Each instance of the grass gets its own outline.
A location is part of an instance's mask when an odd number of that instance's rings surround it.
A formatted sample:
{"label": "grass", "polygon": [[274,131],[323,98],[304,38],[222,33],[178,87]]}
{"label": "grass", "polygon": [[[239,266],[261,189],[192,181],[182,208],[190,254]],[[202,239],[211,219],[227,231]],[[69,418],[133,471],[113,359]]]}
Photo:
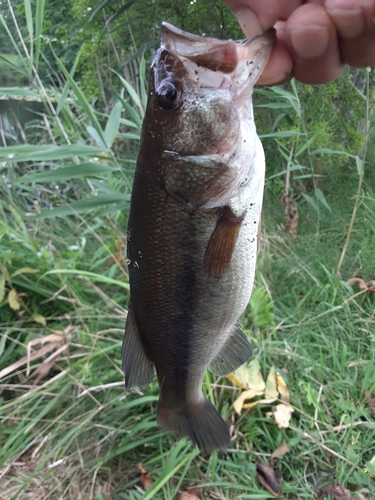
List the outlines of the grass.
{"label": "grass", "polygon": [[[373,164],[375,139],[372,130],[364,130],[364,144],[343,156],[339,171],[332,173],[323,165],[332,161],[333,153],[317,154],[298,86],[261,92],[263,102],[276,104],[264,109],[264,124],[275,118],[271,110],[290,102],[288,130],[280,119],[274,127],[263,125],[269,168],[265,199],[263,237],[254,293],[241,324],[251,340],[264,377],[274,365],[286,380],[294,410],[289,427],[280,429],[272,419],[272,405],[260,405],[238,416],[232,407],[241,390],[228,380],[206,375],[204,391],[230,425],[233,441],[231,449],[204,457],[188,442],[158,430],[156,425],[157,383],[153,382],[144,392],[124,393],[120,354],[128,296],[125,238],[130,189],[145,96],[126,83],[127,91],[119,92],[111,112],[96,111],[65,68],[60,67],[68,82],[53,94],[56,112],[47,111],[40,121],[24,127],[24,132],[6,137],[0,160],[0,267],[0,499],[175,499],[184,488],[199,485],[210,499],[271,499],[256,477],[256,462],[266,461],[285,439],[291,451],[278,459],[276,470],[286,499],[312,499],[325,485],[339,482],[367,500],[374,497],[375,422],[374,418],[375,294],[346,284],[347,279],[360,275],[367,283],[374,279],[375,200]],[[278,202],[287,185],[300,215],[292,235],[285,230],[285,207]],[[139,462],[152,478],[152,487],[146,491],[140,481]],[[338,269],[354,208],[358,207],[346,252]],[[45,91],[36,78],[32,90],[46,99]],[[363,117],[369,116],[370,96],[364,95]],[[142,61],[140,82],[144,82],[146,65]],[[362,171],[356,158],[363,158]]]}
{"label": "grass", "polygon": [[19,87],[26,86],[29,82],[27,75],[20,73],[17,69],[23,64],[22,58],[15,54],[4,54],[0,53],[0,86],[6,87],[10,86]]}

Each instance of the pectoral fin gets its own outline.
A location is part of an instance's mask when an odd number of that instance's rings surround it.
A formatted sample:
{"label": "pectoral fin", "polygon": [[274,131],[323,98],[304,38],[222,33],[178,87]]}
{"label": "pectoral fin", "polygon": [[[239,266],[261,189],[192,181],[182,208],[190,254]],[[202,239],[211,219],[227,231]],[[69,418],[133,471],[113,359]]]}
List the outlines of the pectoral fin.
{"label": "pectoral fin", "polygon": [[247,338],[239,328],[235,325],[232,330],[230,335],[226,341],[218,354],[208,367],[209,371],[216,375],[225,376],[233,372],[250,359],[253,354],[253,350]]}
{"label": "pectoral fin", "polygon": [[154,376],[154,367],[152,362],[147,357],[138,332],[134,318],[131,301],[129,303],[128,310],[128,314],[126,322],[125,331],[122,347],[122,367],[125,377],[125,386],[127,391],[135,387],[144,388],[150,384]]}
{"label": "pectoral fin", "polygon": [[211,236],[205,252],[204,261],[204,266],[207,273],[216,277],[220,278],[229,268],[234,248],[237,240],[244,214],[240,216],[235,216],[229,207],[225,207],[219,220]]}

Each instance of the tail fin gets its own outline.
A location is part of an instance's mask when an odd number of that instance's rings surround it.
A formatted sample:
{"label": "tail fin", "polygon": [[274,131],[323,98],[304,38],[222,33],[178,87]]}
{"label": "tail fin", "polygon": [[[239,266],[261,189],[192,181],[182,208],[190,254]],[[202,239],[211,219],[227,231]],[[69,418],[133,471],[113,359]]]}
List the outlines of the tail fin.
{"label": "tail fin", "polygon": [[165,429],[173,431],[180,436],[186,436],[190,438],[192,442],[198,446],[202,452],[209,454],[213,451],[222,449],[228,447],[230,443],[230,435],[227,426],[215,408],[208,400],[205,399],[201,402],[177,411],[164,406],[159,400],[158,411],[158,422],[159,426]]}

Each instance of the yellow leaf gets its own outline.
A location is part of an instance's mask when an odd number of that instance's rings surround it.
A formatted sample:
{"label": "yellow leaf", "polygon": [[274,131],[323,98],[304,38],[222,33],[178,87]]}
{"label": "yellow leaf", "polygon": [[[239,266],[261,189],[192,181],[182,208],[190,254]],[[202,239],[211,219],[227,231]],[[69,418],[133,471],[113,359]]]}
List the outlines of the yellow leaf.
{"label": "yellow leaf", "polygon": [[263,393],[265,389],[265,384],[260,368],[260,364],[258,359],[254,359],[249,363],[248,372],[248,388],[256,391],[260,393]]}
{"label": "yellow leaf", "polygon": [[[236,386],[241,388],[243,389],[247,389],[247,385],[244,385],[240,378],[235,374],[237,373],[232,373],[228,375],[227,376],[226,378]],[[247,371],[247,368],[246,369]]]}
{"label": "yellow leaf", "polygon": [[19,311],[21,306],[20,302],[19,302],[17,293],[16,293],[15,289],[11,289],[8,295],[8,302],[11,309],[15,311]]}
{"label": "yellow leaf", "polygon": [[0,266],[0,271],[1,273],[4,277],[6,282],[11,283],[11,279],[8,271],[6,267]]}
{"label": "yellow leaf", "polygon": [[290,406],[288,406],[284,404],[280,404],[273,408],[273,414],[275,421],[279,428],[288,428],[292,413],[294,412],[294,409]]}
{"label": "yellow leaf", "polygon": [[46,321],[45,317],[37,313],[33,313],[32,315],[34,319],[34,321],[44,326],[46,326]]}
{"label": "yellow leaf", "polygon": [[30,267],[23,267],[19,269],[12,274],[12,277],[14,277],[20,274],[33,273],[37,273],[41,271],[39,269],[35,269]]}
{"label": "yellow leaf", "polygon": [[233,404],[233,406],[235,410],[238,414],[240,414],[242,409],[244,406],[244,401],[247,400],[253,399],[254,397],[259,396],[263,394],[263,391],[257,391],[253,389],[249,389],[241,393],[239,397],[237,398]]}
{"label": "yellow leaf", "polygon": [[278,397],[277,383],[276,376],[275,368],[273,367],[272,366],[266,381],[265,396],[266,399],[277,399]]}
{"label": "yellow leaf", "polygon": [[232,383],[241,388],[246,390],[249,389],[253,389],[257,391],[263,392],[265,388],[265,384],[260,370],[260,365],[258,359],[253,359],[248,365],[244,364],[232,374],[227,377]]}
{"label": "yellow leaf", "polygon": [[284,402],[289,404],[290,402],[290,396],[288,388],[284,379],[283,378],[280,373],[276,373],[276,378],[278,391],[280,394],[280,399]]}
{"label": "yellow leaf", "polygon": [[251,403],[247,403],[243,405],[243,409],[250,409],[254,407],[259,404],[270,404],[274,402],[276,400],[274,399],[260,399],[262,400],[258,400]]}
{"label": "yellow leaf", "polygon": [[2,275],[0,275],[0,304],[3,301],[5,293],[5,277]]}

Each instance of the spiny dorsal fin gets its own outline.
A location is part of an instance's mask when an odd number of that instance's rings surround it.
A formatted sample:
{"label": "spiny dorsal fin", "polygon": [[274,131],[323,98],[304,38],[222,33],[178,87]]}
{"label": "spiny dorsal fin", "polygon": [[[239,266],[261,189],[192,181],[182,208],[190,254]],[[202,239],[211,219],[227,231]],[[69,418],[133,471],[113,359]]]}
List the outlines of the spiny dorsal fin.
{"label": "spiny dorsal fin", "polygon": [[215,228],[210,238],[204,257],[204,266],[207,273],[216,277],[220,278],[229,268],[233,252],[238,236],[244,216],[244,214],[238,217],[234,215],[229,207],[225,207]]}

